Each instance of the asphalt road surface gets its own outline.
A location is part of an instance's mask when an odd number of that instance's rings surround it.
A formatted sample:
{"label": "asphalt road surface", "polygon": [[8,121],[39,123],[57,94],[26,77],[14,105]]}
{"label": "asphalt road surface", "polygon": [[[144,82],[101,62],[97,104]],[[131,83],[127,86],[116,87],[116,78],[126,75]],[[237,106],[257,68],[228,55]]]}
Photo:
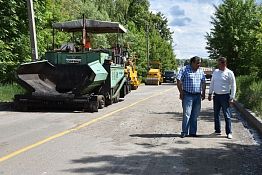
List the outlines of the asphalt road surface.
{"label": "asphalt road surface", "polygon": [[224,130],[224,120],[222,120],[222,136],[213,135],[214,130],[213,121],[212,103],[207,100],[202,101],[202,110],[198,122],[198,138],[188,137],[180,138],[182,114],[181,102],[178,98],[178,90],[174,84],[165,84],[158,86],[141,86],[126,97],[125,100],[107,107],[96,113],[87,113],[79,111],[68,112],[64,111],[50,112],[24,112],[0,111],[0,175],[68,175],[72,174],[113,175],[145,175],[210,174],[218,175],[231,174],[262,174],[262,149],[260,136],[243,122],[236,111],[234,113],[233,124],[233,140],[227,139]]}

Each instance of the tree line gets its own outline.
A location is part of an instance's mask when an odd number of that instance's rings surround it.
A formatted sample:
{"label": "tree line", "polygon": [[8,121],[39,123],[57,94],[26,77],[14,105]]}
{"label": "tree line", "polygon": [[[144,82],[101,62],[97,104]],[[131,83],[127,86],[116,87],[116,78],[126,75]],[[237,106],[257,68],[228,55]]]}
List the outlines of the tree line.
{"label": "tree line", "polygon": [[[172,44],[173,39],[171,30],[168,27],[168,19],[161,13],[153,14],[149,9],[150,4],[148,0],[74,0],[70,1],[66,0],[33,0],[34,8],[37,37],[37,41],[39,57],[43,57],[45,52],[50,46],[52,42],[52,23],[70,20],[81,19],[84,13],[87,19],[93,19],[118,22],[123,25],[128,29],[128,33],[124,37],[124,42],[128,45],[131,50],[131,54],[137,57],[136,63],[139,75],[144,75],[147,70],[147,28],[148,30],[148,36],[150,45],[149,50],[149,60],[161,62],[164,69],[176,69],[176,57],[173,51]],[[3,74],[9,71],[11,65],[17,65],[31,60],[31,50],[28,26],[27,5],[25,0],[12,0],[6,1],[0,0],[1,9],[0,14],[0,62],[4,65],[0,71]],[[106,35],[104,36],[95,36],[92,45],[102,47],[110,46],[113,39]],[[65,38],[62,34],[56,38],[56,43],[62,43]],[[5,83],[13,79],[8,76],[8,78],[1,78],[0,82]]]}
{"label": "tree line", "polygon": [[[155,14],[149,11],[150,4],[148,0],[74,0],[70,1],[66,0],[33,0],[34,6],[39,57],[42,57],[47,49],[51,47],[52,39],[52,23],[76,19],[81,19],[83,14],[89,19],[95,19],[107,21],[115,21],[120,23],[126,27],[128,31],[124,38],[124,42],[128,44],[133,54],[138,58],[136,62],[139,75],[145,75],[147,68],[147,49],[146,45],[147,29],[150,43],[149,52],[149,60],[161,61],[163,69],[174,69],[177,67],[176,56],[172,49],[173,34],[168,26],[168,20],[163,14],[159,12]],[[220,56],[224,56],[228,58],[229,66],[237,75],[252,75],[261,79],[262,75],[262,11],[261,4],[257,4],[255,0],[223,0],[219,6],[215,6],[215,11],[214,15],[211,19],[212,29],[205,35],[207,42],[207,49],[209,53],[209,58],[214,59]],[[0,79],[0,83],[8,83],[14,81],[13,71],[18,64],[32,60],[30,55],[31,50],[30,46],[28,25],[27,6],[26,1],[22,0],[0,0]],[[93,45],[106,47],[113,41],[109,36],[97,36]],[[56,43],[62,43],[64,35],[56,37]]]}

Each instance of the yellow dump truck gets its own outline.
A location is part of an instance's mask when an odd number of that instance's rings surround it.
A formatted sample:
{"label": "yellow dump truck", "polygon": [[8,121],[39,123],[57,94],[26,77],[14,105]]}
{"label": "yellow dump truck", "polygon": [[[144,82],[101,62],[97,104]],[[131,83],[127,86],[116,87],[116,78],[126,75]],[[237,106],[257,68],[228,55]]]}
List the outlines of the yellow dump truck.
{"label": "yellow dump truck", "polygon": [[145,81],[145,85],[161,85],[162,81],[163,83],[163,78],[162,74],[161,69],[162,68],[160,62],[156,61],[150,63],[150,68],[147,74],[146,80]]}

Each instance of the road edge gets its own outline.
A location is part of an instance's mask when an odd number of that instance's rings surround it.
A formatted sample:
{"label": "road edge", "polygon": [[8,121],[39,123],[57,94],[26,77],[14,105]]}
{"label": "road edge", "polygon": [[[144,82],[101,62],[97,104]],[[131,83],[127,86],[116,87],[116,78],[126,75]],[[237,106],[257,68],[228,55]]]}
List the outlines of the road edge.
{"label": "road edge", "polygon": [[241,114],[246,121],[259,132],[260,135],[262,135],[262,120],[260,118],[256,117],[254,113],[251,111],[245,108],[244,107],[243,105],[235,101],[234,104],[235,107]]}

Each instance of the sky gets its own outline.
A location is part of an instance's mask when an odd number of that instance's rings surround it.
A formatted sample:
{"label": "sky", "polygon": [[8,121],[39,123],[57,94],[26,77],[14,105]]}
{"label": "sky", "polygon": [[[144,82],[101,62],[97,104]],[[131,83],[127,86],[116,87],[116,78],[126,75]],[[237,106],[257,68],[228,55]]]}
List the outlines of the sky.
{"label": "sky", "polygon": [[[206,41],[205,37],[206,33],[210,33],[210,29],[214,27],[210,23],[212,15],[214,15],[215,11],[214,5],[217,6],[222,3],[222,0],[149,0],[150,4],[150,10],[154,13],[161,12],[168,20],[168,25],[171,31],[174,32],[173,37],[173,46],[175,54],[177,59],[188,59],[194,56],[198,56],[204,58],[208,58],[208,54],[206,48]],[[257,0],[261,4],[262,0]]]}

